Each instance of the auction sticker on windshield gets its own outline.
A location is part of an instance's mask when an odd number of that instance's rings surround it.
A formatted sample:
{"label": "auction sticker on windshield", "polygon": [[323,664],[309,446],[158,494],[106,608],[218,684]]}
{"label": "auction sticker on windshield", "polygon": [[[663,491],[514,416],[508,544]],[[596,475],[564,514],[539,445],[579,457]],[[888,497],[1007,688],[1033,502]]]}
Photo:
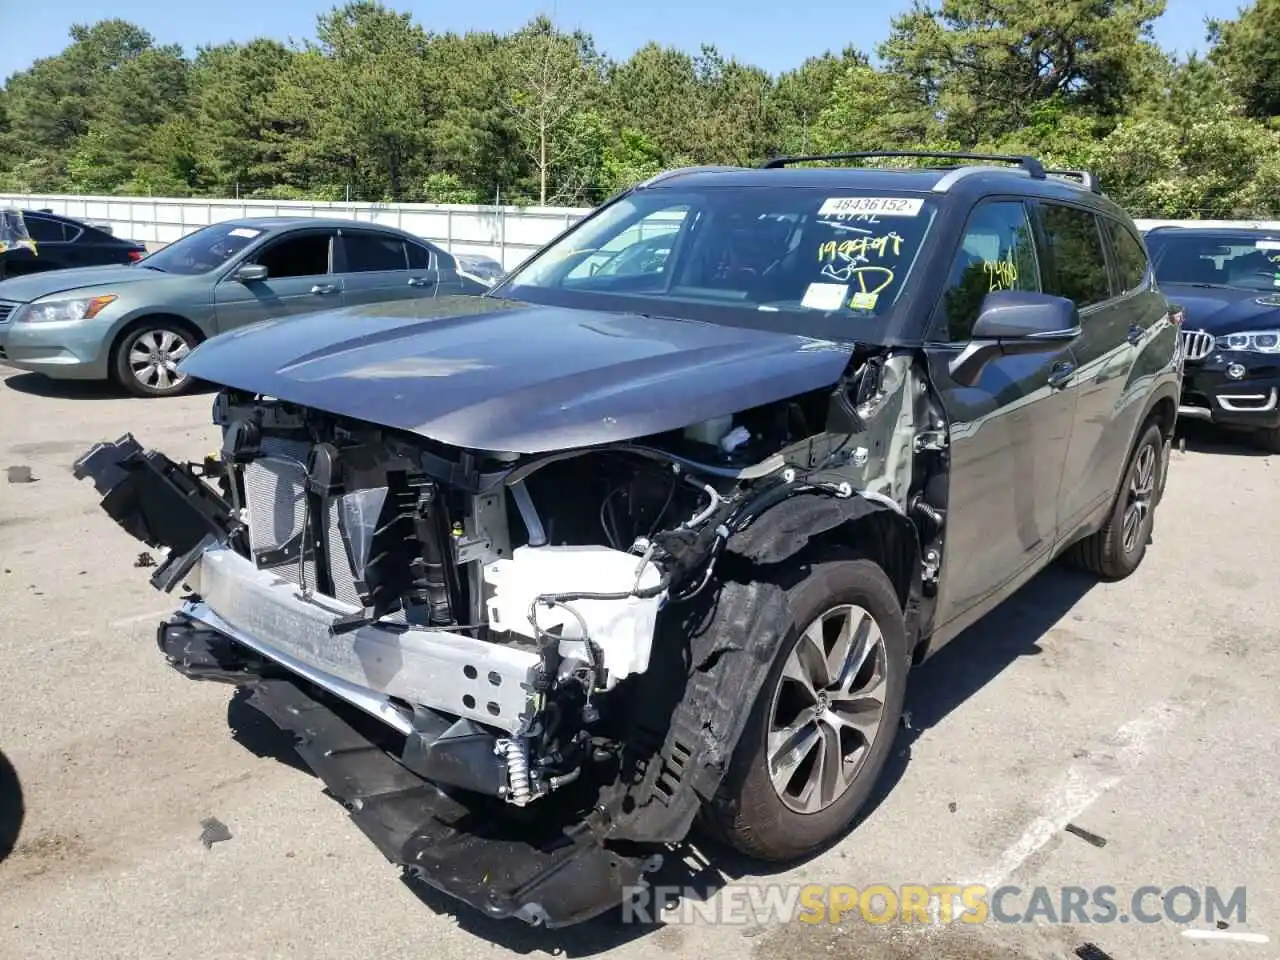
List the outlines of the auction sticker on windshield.
{"label": "auction sticker on windshield", "polygon": [[806,308],[827,311],[840,309],[848,292],[848,286],[844,284],[835,284],[818,282],[809,284],[802,300],[802,306]]}
{"label": "auction sticker on windshield", "polygon": [[914,217],[920,214],[923,204],[923,198],[882,197],[838,197],[825,200],[819,212],[819,216],[899,216]]}

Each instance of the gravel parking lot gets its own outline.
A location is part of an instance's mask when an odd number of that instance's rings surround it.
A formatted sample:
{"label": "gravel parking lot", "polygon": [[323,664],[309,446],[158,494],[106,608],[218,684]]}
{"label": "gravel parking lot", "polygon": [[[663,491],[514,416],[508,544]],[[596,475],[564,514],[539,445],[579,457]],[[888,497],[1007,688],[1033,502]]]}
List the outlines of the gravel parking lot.
{"label": "gravel parking lot", "polygon": [[[124,399],[101,385],[60,385],[0,367],[0,466],[30,466],[35,482],[10,484],[0,470],[0,749],[17,774],[21,793],[0,786],[0,837],[22,817],[16,847],[0,863],[0,958],[329,958],[433,956],[442,960],[522,954],[792,958],[811,957],[1147,958],[1275,956],[1280,937],[1280,832],[1273,802],[1280,792],[1275,729],[1280,710],[1280,533],[1279,460],[1196,433],[1177,454],[1146,563],[1131,580],[1110,586],[1052,569],[917,673],[886,794],[845,842],[810,863],[766,878],[721,855],[715,869],[674,867],[659,882],[696,885],[714,897],[761,883],[888,884],[970,882],[1117,888],[1120,903],[1141,886],[1247,889],[1247,918],[1223,930],[1197,919],[1190,927],[1270,936],[1270,942],[1191,940],[1175,923],[921,925],[846,923],[624,925],[616,918],[548,933],[455,911],[452,902],[404,883],[312,777],[290,763],[288,747],[221,685],[192,683],[166,666],[154,643],[154,623],[172,607],[137,566],[139,546],[101,514],[91,485],[74,482],[68,465],[90,443],[129,432],[176,457],[198,457],[215,448],[207,393],[164,402]],[[233,836],[208,848],[200,842],[201,820],[217,817]],[[1101,846],[1063,828],[1070,823],[1106,842]]]}

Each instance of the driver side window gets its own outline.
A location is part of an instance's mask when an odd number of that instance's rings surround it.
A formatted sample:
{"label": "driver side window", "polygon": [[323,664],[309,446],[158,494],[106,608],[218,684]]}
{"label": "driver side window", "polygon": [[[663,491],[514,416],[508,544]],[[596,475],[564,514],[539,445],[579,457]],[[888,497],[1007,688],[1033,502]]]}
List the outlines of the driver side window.
{"label": "driver side window", "polygon": [[253,258],[256,263],[267,267],[269,279],[322,276],[330,272],[330,249],[333,233],[306,233],[286,237],[271,243]]}
{"label": "driver side window", "polygon": [[946,340],[967,343],[987,293],[1005,290],[1040,291],[1041,285],[1031,224],[1024,204],[1014,201],[993,201],[979,204],[971,213],[951,268],[941,306],[942,318],[938,325]]}

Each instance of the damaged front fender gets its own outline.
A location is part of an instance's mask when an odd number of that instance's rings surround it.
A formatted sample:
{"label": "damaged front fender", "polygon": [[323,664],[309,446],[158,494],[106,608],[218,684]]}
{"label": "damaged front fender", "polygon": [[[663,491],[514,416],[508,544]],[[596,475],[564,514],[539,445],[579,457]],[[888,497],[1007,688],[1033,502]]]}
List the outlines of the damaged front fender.
{"label": "damaged front fender", "polygon": [[[677,842],[684,838],[704,804],[714,797],[726,773],[770,665],[792,625],[785,590],[769,582],[742,583],[729,580],[701,602],[665,610],[655,649],[672,658],[676,651],[688,651],[683,683],[672,682],[675,671],[662,665],[651,671],[649,687],[639,699],[639,711],[631,742],[634,746],[661,744],[659,750],[639,750],[627,757],[621,784],[634,784],[612,805],[618,810],[609,839],[659,843]],[[677,634],[688,634],[688,647],[679,642]]]}
{"label": "damaged front fender", "polygon": [[[655,652],[688,651],[685,666],[657,665],[651,677],[684,676],[684,684],[656,683],[639,700],[643,704],[632,741],[638,744],[661,742],[661,749],[642,757],[622,783],[634,782],[619,805],[622,812],[609,833],[610,838],[649,842],[675,842],[684,837],[699,813],[717,794],[767,675],[793,624],[785,588],[771,580],[771,571],[817,542],[845,546],[876,559],[899,589],[911,637],[920,590],[920,550],[914,525],[886,500],[858,495],[839,497],[818,493],[797,495],[781,501],[729,538],[724,552],[742,561],[737,579],[724,579],[714,594],[701,603],[666,608],[659,628],[674,635],[655,639]],[[687,649],[678,639],[688,636]]]}
{"label": "damaged front fender", "polygon": [[870,494],[855,493],[846,497],[823,495],[800,495],[782,501],[729,538],[725,552],[762,567],[776,566],[797,556],[812,544],[822,543],[847,547],[878,562],[896,587],[910,619],[911,610],[920,593],[921,548],[916,526],[889,499]]}

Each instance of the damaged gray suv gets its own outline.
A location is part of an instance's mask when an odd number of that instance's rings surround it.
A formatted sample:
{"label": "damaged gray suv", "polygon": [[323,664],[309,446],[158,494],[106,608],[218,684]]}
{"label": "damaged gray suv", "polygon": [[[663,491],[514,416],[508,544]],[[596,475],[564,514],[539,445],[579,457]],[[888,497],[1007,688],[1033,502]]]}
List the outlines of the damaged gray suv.
{"label": "damaged gray suv", "polygon": [[1106,580],[1131,574],[1146,553],[1166,471],[1180,388],[1179,318],[1157,289],[1139,233],[1088,174],[1046,170],[1034,158],[931,155],[949,166],[877,170],[860,154],[772,160],[761,169],[705,168],[667,172],[610,200],[479,297],[437,298],[273,320],[207,340],[181,368],[215,386],[221,452],[202,463],[177,463],[126,436],[87,451],[74,470],[97,486],[104,510],[135,538],[165,553],[152,584],[182,594],[180,609],[157,630],[160,649],[184,675],[242,686],[242,697],[295,737],[299,753],[389,860],[484,913],[555,926],[581,921],[615,906],[697,824],[748,856],[777,861],[805,857],[848,830],[884,768],[900,719],[909,672],[1063,553]]}

